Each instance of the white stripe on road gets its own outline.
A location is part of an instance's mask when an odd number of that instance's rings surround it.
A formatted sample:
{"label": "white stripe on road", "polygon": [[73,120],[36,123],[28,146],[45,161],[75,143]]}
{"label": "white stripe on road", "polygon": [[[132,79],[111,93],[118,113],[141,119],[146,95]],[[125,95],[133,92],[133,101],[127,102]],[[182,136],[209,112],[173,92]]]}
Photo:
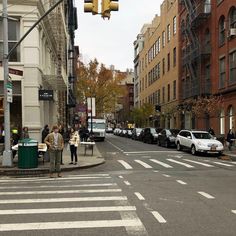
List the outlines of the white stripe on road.
{"label": "white stripe on road", "polygon": [[122,160],[118,160],[119,163],[123,165],[125,169],[133,169],[132,166],[131,166],[126,162]]}
{"label": "white stripe on road", "polygon": [[123,190],[119,189],[87,189],[83,190],[73,190],[51,191],[33,191],[15,192],[1,192],[1,195],[21,195],[38,194],[64,194],[68,193],[72,194],[77,193],[99,193],[116,192],[120,192]]}
{"label": "white stripe on road", "polygon": [[139,200],[145,200],[145,198],[138,192],[133,193],[136,195]]}
{"label": "white stripe on road", "polygon": [[152,171],[156,173],[160,171],[157,170]]}
{"label": "white stripe on road", "polygon": [[213,163],[224,166],[231,167],[234,165],[227,164],[220,162],[213,162]]}
{"label": "white stripe on road", "polygon": [[159,223],[166,223],[167,222],[157,211],[153,211],[150,213],[152,213],[155,218],[156,218]]}
{"label": "white stripe on road", "polygon": [[193,168],[195,167],[188,164],[178,161],[171,159],[167,159],[168,161],[179,164],[180,165],[182,165],[188,168]]}
{"label": "white stripe on road", "polygon": [[142,222],[137,218],[138,219],[122,220],[108,220],[88,221],[76,221],[58,222],[28,223],[4,224],[0,224],[0,230],[1,232],[8,231],[14,231],[33,230],[39,230],[60,229],[72,229],[93,228],[105,228],[110,227],[108,228],[115,227],[138,227],[143,226]]}
{"label": "white stripe on road", "polygon": [[177,151],[168,151],[164,150],[162,151],[141,151],[127,152],[123,152],[126,154],[141,154],[145,153],[143,154],[148,153],[146,154],[151,153],[164,153],[162,152],[169,153],[180,153]]}
{"label": "white stripe on road", "polygon": [[164,174],[162,175],[165,177],[170,177],[170,175]]}
{"label": "white stripe on road", "polygon": [[187,185],[187,183],[183,181],[179,180],[176,180],[177,182],[183,185]]}
{"label": "white stripe on road", "polygon": [[198,164],[203,166],[210,167],[215,167],[213,166],[212,165],[200,162],[187,159],[182,159],[189,162]]}
{"label": "white stripe on road", "polygon": [[125,178],[123,176],[119,176],[120,180],[121,179]]}
{"label": "white stripe on road", "polygon": [[87,197],[69,198],[52,198],[28,199],[16,199],[2,200],[0,201],[0,205],[3,204],[11,204],[30,203],[47,203],[66,202],[87,202],[94,201],[126,201],[128,197],[124,196],[110,196],[108,197]]}
{"label": "white stripe on road", "polygon": [[107,142],[120,151],[123,152],[123,151],[124,150],[119,147],[115,145],[111,142],[107,140],[105,141]]}
{"label": "white stripe on road", "polygon": [[236,214],[236,210],[231,210],[232,213]]}
{"label": "white stripe on road", "polygon": [[216,198],[211,195],[207,193],[203,192],[197,192],[200,194],[205,197],[209,199],[213,199]]}
{"label": "white stripe on road", "polygon": [[151,159],[149,160],[160,165],[166,168],[173,168],[173,167],[167,164],[162,162],[155,159]]}
{"label": "white stripe on road", "polygon": [[136,162],[143,166],[143,167],[151,169],[153,167],[148,164],[140,160],[135,160],[135,162]]}
{"label": "white stripe on road", "polygon": [[101,212],[120,211],[135,211],[137,207],[133,206],[113,206],[111,207],[87,207],[67,208],[56,208],[36,209],[18,209],[6,210],[2,210],[0,211],[0,215],[6,215],[25,214],[43,214],[62,213],[66,213],[85,212]]}
{"label": "white stripe on road", "polygon": [[124,182],[127,186],[131,185],[129,181],[124,181]]}
{"label": "white stripe on road", "polygon": [[41,188],[64,188],[81,187],[102,187],[117,186],[117,184],[115,183],[105,183],[103,184],[86,184],[70,185],[46,185],[30,186],[8,186],[0,187],[0,189],[18,189],[18,188],[22,189],[26,189]]}

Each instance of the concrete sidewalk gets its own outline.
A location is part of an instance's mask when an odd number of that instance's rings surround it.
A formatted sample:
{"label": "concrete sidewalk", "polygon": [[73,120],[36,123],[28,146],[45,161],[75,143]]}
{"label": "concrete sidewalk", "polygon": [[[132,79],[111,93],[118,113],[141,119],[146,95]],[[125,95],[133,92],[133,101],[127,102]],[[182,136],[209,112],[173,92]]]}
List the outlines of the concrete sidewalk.
{"label": "concrete sidewalk", "polygon": [[[99,165],[105,163],[105,161],[102,157],[96,146],[97,145],[94,145],[93,156],[91,156],[91,150],[87,150],[87,154],[85,157],[84,152],[84,148],[83,146],[79,146],[77,151],[78,157],[78,161],[77,165],[70,165],[71,160],[70,153],[66,147],[63,151],[63,161],[64,165],[61,165],[62,172],[65,171],[69,171],[77,169],[86,168],[87,168]],[[38,167],[36,168],[26,169],[22,169],[18,168],[18,160],[17,156],[14,158],[13,163],[13,167],[3,167],[2,164],[2,156],[0,156],[0,175],[37,175],[48,174],[49,172],[49,164],[50,164],[48,160],[45,160],[43,164],[43,158],[38,158]]]}

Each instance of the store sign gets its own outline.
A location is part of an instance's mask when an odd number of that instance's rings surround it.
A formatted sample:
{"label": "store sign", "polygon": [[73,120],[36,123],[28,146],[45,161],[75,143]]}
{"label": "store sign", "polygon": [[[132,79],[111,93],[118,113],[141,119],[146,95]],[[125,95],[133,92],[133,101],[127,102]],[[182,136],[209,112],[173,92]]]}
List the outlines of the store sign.
{"label": "store sign", "polygon": [[54,100],[53,99],[53,90],[39,90],[39,100],[50,101]]}

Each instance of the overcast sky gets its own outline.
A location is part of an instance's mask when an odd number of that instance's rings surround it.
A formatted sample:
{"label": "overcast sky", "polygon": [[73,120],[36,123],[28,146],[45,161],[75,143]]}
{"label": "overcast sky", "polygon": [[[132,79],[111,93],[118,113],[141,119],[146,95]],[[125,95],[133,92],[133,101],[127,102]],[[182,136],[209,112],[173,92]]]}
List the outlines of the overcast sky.
{"label": "overcast sky", "polygon": [[80,51],[83,55],[83,60],[87,63],[90,59],[97,58],[99,62],[103,63],[107,66],[114,65],[116,69],[124,71],[128,68],[133,68],[133,44],[144,23],[150,23],[156,14],[160,15],[160,5],[163,0],[119,0],[119,12],[111,12],[111,16],[110,20],[103,20],[100,15],[93,15],[90,13],[84,13],[83,8],[84,0],[75,0],[78,13],[78,29],[76,32],[76,36],[75,43],[80,46]]}

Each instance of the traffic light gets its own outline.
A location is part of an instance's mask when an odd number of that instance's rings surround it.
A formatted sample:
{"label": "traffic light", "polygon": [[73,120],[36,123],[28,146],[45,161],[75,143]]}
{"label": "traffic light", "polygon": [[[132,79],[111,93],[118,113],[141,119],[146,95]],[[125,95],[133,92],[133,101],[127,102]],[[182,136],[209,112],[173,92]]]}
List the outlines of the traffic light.
{"label": "traffic light", "polygon": [[101,14],[103,18],[108,18],[109,20],[110,16],[110,12],[113,11],[117,11],[119,10],[119,6],[118,1],[120,0],[102,0],[102,9]]}
{"label": "traffic light", "polygon": [[91,12],[93,15],[98,14],[98,0],[84,0],[84,12]]}

